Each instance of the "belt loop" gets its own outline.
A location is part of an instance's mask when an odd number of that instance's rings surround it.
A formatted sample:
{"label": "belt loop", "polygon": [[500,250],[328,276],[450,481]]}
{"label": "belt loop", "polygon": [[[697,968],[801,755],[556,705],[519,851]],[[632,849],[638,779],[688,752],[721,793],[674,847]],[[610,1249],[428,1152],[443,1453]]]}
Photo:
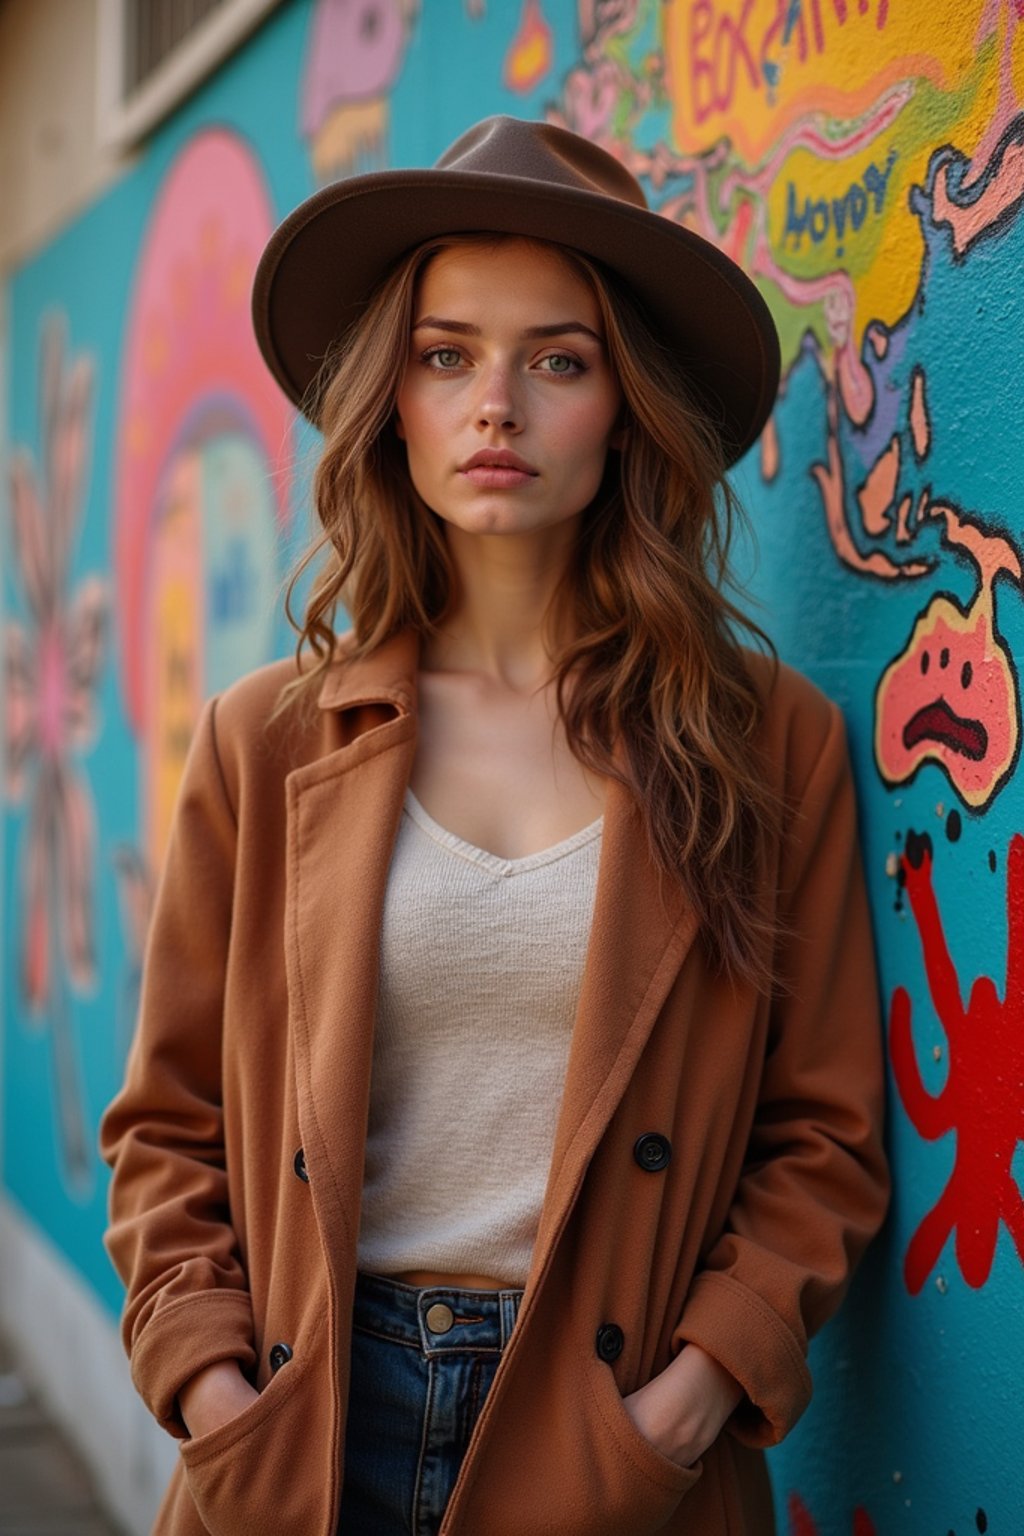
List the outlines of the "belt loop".
{"label": "belt loop", "polygon": [[501,1347],[503,1351],[515,1326],[523,1293],[521,1290],[508,1290],[499,1292],[501,1325]]}

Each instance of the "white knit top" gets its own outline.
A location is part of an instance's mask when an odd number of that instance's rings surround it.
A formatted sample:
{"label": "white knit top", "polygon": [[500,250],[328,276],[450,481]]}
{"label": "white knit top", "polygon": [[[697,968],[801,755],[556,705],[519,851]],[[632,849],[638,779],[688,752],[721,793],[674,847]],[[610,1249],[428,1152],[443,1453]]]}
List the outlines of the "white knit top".
{"label": "white knit top", "polygon": [[522,1286],[525,1282],[539,1221],[590,930],[600,850],[601,819],[547,850],[508,860],[473,846],[439,826],[408,791],[388,878],[381,936],[380,977],[358,1258],[360,1269],[384,1275],[418,1269],[487,1275]]}

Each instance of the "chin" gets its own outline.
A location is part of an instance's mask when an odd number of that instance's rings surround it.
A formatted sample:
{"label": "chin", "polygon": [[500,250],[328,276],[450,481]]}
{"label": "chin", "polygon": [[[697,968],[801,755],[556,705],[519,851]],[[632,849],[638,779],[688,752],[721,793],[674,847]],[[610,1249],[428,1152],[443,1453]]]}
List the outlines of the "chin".
{"label": "chin", "polygon": [[581,513],[577,510],[546,514],[537,508],[515,503],[510,496],[502,501],[490,501],[472,508],[453,509],[450,514],[439,514],[446,523],[468,534],[519,535],[540,535],[553,532],[576,521]]}

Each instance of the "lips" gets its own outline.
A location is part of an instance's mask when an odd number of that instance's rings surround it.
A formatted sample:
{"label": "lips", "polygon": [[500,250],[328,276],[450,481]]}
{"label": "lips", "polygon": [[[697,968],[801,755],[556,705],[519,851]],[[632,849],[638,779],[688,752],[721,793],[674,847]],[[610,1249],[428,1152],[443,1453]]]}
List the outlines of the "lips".
{"label": "lips", "polygon": [[475,454],[460,467],[460,475],[479,489],[511,491],[529,486],[539,473],[532,465],[509,450],[483,449]]}
{"label": "lips", "polygon": [[458,467],[464,473],[477,469],[495,469],[510,470],[535,477],[539,473],[533,466],[510,450],[502,450],[482,449]]}

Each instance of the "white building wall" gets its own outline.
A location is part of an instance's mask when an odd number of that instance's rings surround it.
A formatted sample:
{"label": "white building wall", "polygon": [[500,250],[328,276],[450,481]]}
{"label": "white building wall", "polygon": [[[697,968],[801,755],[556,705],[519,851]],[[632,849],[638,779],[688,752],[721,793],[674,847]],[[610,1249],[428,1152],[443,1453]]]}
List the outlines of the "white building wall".
{"label": "white building wall", "polygon": [[52,236],[61,226],[90,203],[115,175],[124,158],[99,145],[97,116],[98,0],[1,0],[0,11],[0,274]]}
{"label": "white building wall", "polygon": [[117,1327],[89,1287],[81,1282],[49,1240],[9,1199],[0,1194],[0,1327],[9,1341],[26,1382],[75,1447],[93,1475],[99,1500],[129,1536],[147,1536],[178,1455],[176,1442],[158,1426],[135,1391]]}
{"label": "white building wall", "polygon": [[[90,1467],[102,1502],[128,1534],[147,1536],[177,1453],[174,1443],[155,1424],[134,1391],[116,1326],[89,1287],[83,1284],[41,1230],[0,1193],[0,1324],[27,1382]],[[5,397],[8,389],[8,281],[11,270],[91,203],[117,173],[125,158],[100,147],[97,125],[98,0],[0,0],[0,530],[0,549],[10,549]],[[6,932],[11,913],[0,910],[0,931]],[[3,671],[0,667],[0,721],[3,716]],[[3,734],[0,730],[0,783],[2,779]],[[0,968],[8,946],[0,944]],[[0,1050],[0,1084],[5,1068]]]}

